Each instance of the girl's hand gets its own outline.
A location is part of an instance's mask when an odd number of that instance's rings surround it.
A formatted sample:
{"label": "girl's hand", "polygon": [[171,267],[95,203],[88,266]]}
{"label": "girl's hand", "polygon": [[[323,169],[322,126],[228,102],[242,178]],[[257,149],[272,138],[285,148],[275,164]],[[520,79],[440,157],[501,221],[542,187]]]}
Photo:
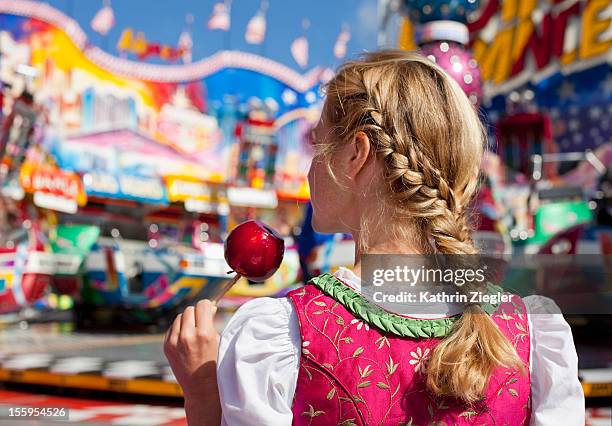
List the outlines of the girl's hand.
{"label": "girl's hand", "polygon": [[214,397],[218,400],[218,394],[216,376],[216,366],[220,337],[213,325],[214,316],[217,310],[216,304],[206,299],[198,302],[195,307],[191,306],[186,308],[183,313],[179,314],[166,334],[164,345],[164,351],[173,372],[184,393],[186,402],[197,401],[201,402]]}

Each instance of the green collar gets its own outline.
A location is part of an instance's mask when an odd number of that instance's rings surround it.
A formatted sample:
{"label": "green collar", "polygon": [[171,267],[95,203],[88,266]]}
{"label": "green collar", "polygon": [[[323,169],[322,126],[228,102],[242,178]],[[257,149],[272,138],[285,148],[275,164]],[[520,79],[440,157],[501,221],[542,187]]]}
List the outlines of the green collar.
{"label": "green collar", "polygon": [[[401,337],[422,338],[429,338],[434,337],[441,338],[450,334],[454,323],[459,319],[461,315],[437,319],[425,319],[407,318],[385,310],[368,300],[338,279],[330,273],[325,273],[311,279],[309,282],[340,303],[357,317],[387,332]],[[489,315],[495,311],[498,305],[482,304],[482,309]],[[489,293],[501,291],[501,288],[489,283],[487,286]]]}

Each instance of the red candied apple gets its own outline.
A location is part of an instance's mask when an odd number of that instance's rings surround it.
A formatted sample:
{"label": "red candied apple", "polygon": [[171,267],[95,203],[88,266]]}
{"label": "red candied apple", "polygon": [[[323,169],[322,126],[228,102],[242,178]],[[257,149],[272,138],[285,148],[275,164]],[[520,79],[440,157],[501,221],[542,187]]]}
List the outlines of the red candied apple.
{"label": "red candied apple", "polygon": [[225,242],[225,259],[229,266],[238,274],[252,281],[261,282],[273,275],[279,267],[282,261],[284,252],[284,240],[275,230],[256,220],[250,220],[240,224],[231,231]]}

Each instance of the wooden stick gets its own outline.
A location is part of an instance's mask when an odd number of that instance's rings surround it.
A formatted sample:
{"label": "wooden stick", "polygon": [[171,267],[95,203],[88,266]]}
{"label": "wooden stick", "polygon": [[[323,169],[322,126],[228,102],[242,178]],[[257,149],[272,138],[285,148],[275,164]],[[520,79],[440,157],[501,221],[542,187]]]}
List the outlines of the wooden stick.
{"label": "wooden stick", "polygon": [[227,281],[221,286],[219,288],[217,294],[214,295],[210,300],[214,302],[218,302],[225,294],[242,276],[238,274],[236,274],[231,280]]}

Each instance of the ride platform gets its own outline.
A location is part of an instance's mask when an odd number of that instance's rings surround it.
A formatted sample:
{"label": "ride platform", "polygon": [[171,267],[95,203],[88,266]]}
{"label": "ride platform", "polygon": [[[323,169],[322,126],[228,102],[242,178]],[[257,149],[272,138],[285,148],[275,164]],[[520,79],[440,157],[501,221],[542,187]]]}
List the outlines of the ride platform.
{"label": "ride platform", "polygon": [[[152,334],[77,332],[72,323],[28,324],[23,323],[0,328],[0,382],[33,386],[67,388],[135,395],[147,395],[159,397],[182,398],[182,392],[163,354],[163,343],[164,337],[163,333]],[[221,330],[229,314],[220,311],[217,320],[217,327]]]}

